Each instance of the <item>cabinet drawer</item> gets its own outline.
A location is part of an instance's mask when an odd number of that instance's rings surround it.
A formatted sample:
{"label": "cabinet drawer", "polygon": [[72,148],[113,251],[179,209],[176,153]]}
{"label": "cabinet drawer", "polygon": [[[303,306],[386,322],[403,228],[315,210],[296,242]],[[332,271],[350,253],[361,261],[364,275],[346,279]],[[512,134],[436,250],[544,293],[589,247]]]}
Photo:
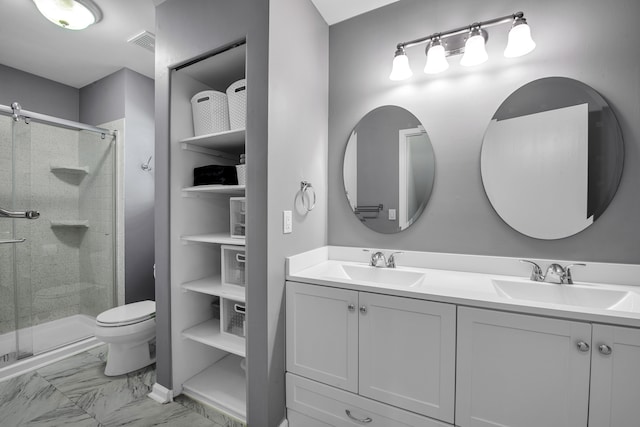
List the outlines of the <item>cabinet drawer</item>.
{"label": "cabinet drawer", "polygon": [[[361,425],[384,427],[445,427],[450,425],[387,405],[289,373],[286,373],[286,394],[287,408],[311,418],[331,426],[340,427],[363,426]],[[298,427],[294,422],[290,427]]]}

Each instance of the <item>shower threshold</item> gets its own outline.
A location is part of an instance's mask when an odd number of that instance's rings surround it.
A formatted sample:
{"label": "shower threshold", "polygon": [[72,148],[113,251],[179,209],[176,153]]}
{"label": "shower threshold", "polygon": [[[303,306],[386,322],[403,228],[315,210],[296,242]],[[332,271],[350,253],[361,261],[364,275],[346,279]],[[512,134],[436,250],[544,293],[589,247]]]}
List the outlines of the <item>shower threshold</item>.
{"label": "shower threshold", "polygon": [[70,356],[103,344],[94,337],[94,318],[84,315],[74,315],[65,318],[45,323],[28,328],[32,334],[34,355],[15,361],[16,357],[14,346],[15,340],[15,332],[0,335],[0,381],[6,380]]}

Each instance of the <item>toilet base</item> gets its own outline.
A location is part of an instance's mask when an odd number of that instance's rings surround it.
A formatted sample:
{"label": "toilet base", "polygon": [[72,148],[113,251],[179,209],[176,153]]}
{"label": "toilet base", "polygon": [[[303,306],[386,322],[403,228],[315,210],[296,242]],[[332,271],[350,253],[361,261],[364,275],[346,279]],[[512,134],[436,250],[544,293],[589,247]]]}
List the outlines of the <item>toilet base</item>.
{"label": "toilet base", "polygon": [[107,376],[116,376],[126,374],[145,367],[155,363],[155,337],[154,339],[135,344],[122,344],[108,343],[108,349],[107,360],[104,374]]}

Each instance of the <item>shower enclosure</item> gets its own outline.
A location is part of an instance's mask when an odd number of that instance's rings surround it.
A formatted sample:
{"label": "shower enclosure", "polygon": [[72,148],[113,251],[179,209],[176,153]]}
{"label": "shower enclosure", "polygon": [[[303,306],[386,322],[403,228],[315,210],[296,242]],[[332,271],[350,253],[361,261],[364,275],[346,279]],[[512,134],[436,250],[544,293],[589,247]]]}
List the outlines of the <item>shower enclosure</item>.
{"label": "shower enclosure", "polygon": [[97,314],[114,306],[116,301],[115,246],[116,199],[115,132],[23,110],[15,102],[12,107],[0,106],[0,219],[0,370],[26,358],[43,354],[93,336],[94,319]]}

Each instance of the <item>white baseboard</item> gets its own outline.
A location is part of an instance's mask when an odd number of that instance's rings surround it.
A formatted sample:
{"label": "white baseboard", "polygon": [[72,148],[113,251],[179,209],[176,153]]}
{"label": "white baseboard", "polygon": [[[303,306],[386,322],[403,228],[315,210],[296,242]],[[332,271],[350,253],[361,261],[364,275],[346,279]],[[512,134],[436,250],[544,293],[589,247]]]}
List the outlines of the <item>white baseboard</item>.
{"label": "white baseboard", "polygon": [[173,401],[173,394],[172,390],[168,389],[165,387],[157,383],[156,382],[153,386],[151,393],[148,394],[148,397],[161,404],[168,403]]}
{"label": "white baseboard", "polygon": [[287,427],[289,426],[288,421],[286,418],[281,422],[282,423],[278,426],[281,427]]}

